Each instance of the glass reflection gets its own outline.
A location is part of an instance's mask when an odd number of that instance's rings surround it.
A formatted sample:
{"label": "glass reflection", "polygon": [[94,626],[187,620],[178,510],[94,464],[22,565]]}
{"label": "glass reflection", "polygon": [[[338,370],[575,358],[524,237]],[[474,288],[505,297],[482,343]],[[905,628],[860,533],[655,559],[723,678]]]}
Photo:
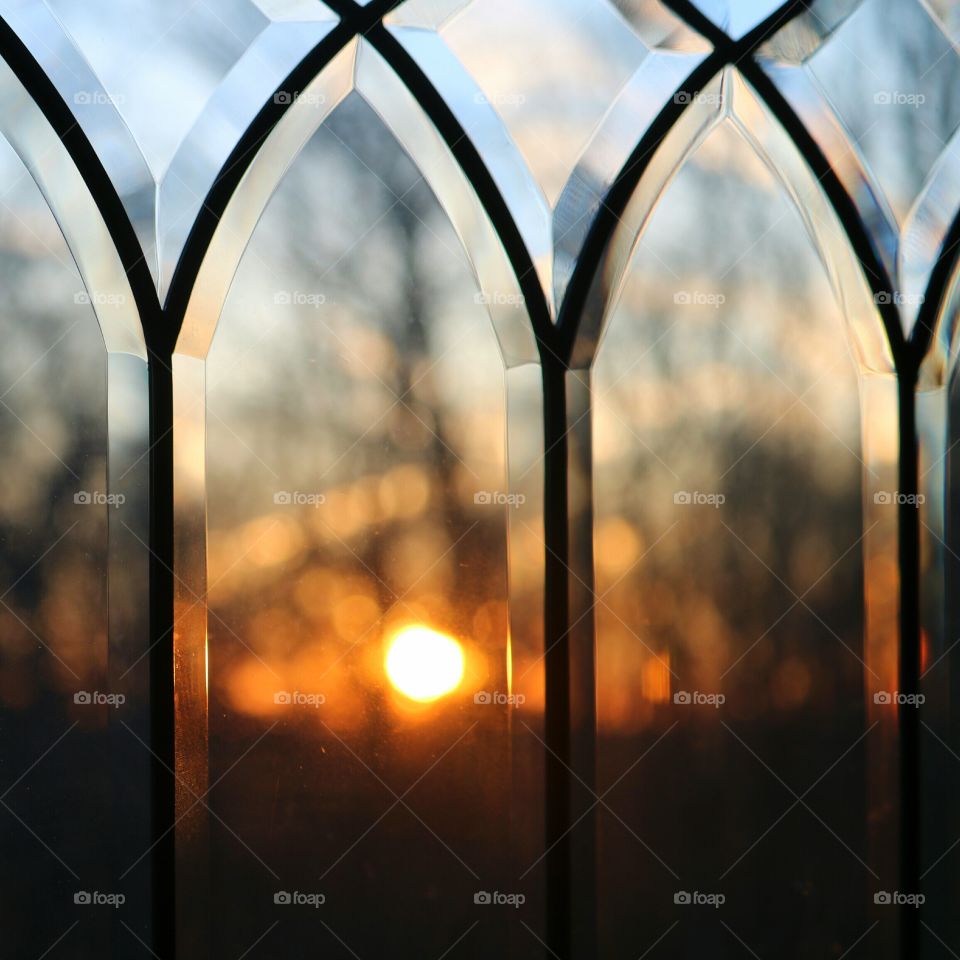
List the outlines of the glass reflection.
{"label": "glass reflection", "polygon": [[7,186],[0,209],[0,270],[4,293],[0,317],[4,347],[0,355],[0,535],[0,750],[3,761],[0,897],[5,949],[18,956],[38,956],[71,926],[70,949],[78,953],[105,954],[109,948],[110,918],[83,912],[74,905],[75,891],[118,888],[115,864],[104,838],[111,834],[113,798],[109,761],[110,729],[119,712],[95,695],[110,691],[107,591],[108,546],[107,461],[107,359],[96,318],[62,234],[42,195],[7,142],[0,139],[0,174]]}
{"label": "glass reflection", "polygon": [[601,953],[641,952],[662,936],[661,955],[682,958],[706,951],[726,934],[715,911],[691,911],[677,895],[692,891],[725,895],[723,922],[760,955],[800,957],[854,942],[863,934],[878,870],[867,850],[864,684],[864,524],[861,519],[861,477],[875,467],[862,450],[857,364],[829,287],[792,206],[753,151],[725,123],[707,138],[668,190],[641,241],[593,369],[598,747]]}
{"label": "glass reflection", "polygon": [[[903,0],[866,0],[806,62],[806,66],[838,114],[848,133],[844,149],[861,155],[879,183],[897,219],[902,224],[921,187],[960,121],[960,104],[952,94],[960,74],[960,57],[924,4]],[[851,57],[861,64],[875,64],[871,69],[851,70]],[[841,159],[830,151],[831,162]]]}
{"label": "glass reflection", "polygon": [[[707,47],[663,8],[645,2],[622,4],[622,11],[603,0],[565,0],[561,3],[527,3],[522,10],[498,0],[435,4],[411,0],[385,18],[385,22],[438,89],[477,148],[512,212],[533,260],[551,311],[556,315],[577,256],[605,192],[644,131],[707,52]],[[551,58],[531,58],[526,51],[545,47],[557,52]]]}
{"label": "glass reflection", "polygon": [[[503,914],[477,914],[476,892],[511,889],[511,684],[508,657],[506,516],[516,504],[506,475],[504,369],[484,298],[476,289],[456,236],[419,174],[361,97],[351,93],[309,142],[265,210],[232,286],[206,364],[206,465],[210,771],[214,954],[231,957],[282,916],[274,936],[289,949],[341,940],[361,955],[383,955],[400,935],[418,955],[440,954],[471,929],[466,954],[506,948],[512,922]],[[275,894],[297,890],[326,896],[320,933],[313,917],[283,909]],[[513,920],[531,950],[539,945]],[[318,182],[338,184],[334,192],[315,189]],[[367,922],[374,903],[379,923]]]}

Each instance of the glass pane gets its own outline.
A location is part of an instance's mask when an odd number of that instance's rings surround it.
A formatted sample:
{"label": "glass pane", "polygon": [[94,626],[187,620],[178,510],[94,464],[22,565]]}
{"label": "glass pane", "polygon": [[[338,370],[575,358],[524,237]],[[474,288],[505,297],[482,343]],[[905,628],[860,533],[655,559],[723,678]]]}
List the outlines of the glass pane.
{"label": "glass pane", "polygon": [[[866,525],[862,518],[862,476],[875,468],[886,481],[895,450],[894,383],[881,377],[862,424],[857,368],[839,310],[793,206],[751,149],[725,123],[712,134],[680,173],[651,219],[606,332],[593,372],[598,683],[601,954],[614,955],[651,949],[668,958],[699,955],[726,941],[762,956],[805,957],[850,948],[869,928],[874,889],[892,877],[881,870],[867,836],[868,723],[863,704],[865,672],[864,562]],[[880,955],[891,928],[879,927],[868,936],[870,955]]]}
{"label": "glass pane", "polygon": [[862,0],[814,0],[803,10],[791,19],[759,47],[760,56],[788,63],[799,64],[807,60],[859,5]]}
{"label": "glass pane", "polygon": [[920,886],[924,898],[923,956],[937,957],[960,946],[960,933],[955,909],[959,879],[956,841],[960,827],[954,799],[960,786],[960,743],[954,706],[959,678],[956,644],[960,622],[960,521],[957,510],[960,487],[956,450],[960,437],[960,392],[957,381],[955,329],[957,316],[958,276],[954,267],[938,319],[940,337],[928,356],[923,386],[917,391],[919,526],[921,570],[921,608],[920,693],[923,699],[918,735],[922,777],[920,793],[922,816],[922,847],[920,853]]}
{"label": "glass pane", "polygon": [[[956,207],[958,109],[952,94],[960,67],[957,52],[927,8],[908,0],[869,0],[850,15],[849,5],[842,5],[821,21],[813,9],[773,37],[761,50],[763,57],[781,61],[780,66],[767,61],[766,69],[825,154],[857,208],[872,242],[896,290],[894,302],[906,333],[913,331],[935,256]],[[822,27],[812,34],[803,26],[812,18]],[[851,61],[865,68],[850,70]]]}
{"label": "glass pane", "polygon": [[681,52],[709,52],[710,46],[706,39],[676,15],[658,0],[609,0],[612,4],[642,38],[645,44],[651,48]]}
{"label": "glass pane", "polygon": [[242,133],[296,65],[332,28],[337,18],[318,0],[220,0],[204,3],[176,2],[159,5],[139,0],[125,3],[120,17],[112,5],[56,0],[49,5],[23,4],[10,12],[11,23],[72,109],[121,196],[162,295],[166,293],[176,261],[208,190]]}
{"label": "glass pane", "polygon": [[251,0],[226,0],[197,4],[184,0],[158,5],[142,0],[125,0],[123,16],[116,16],[116,5],[83,3],[76,0],[55,0],[49,5],[101,82],[107,94],[128,125],[156,180],[167,166],[175,150],[217,86],[266,23],[266,16]]}
{"label": "glass pane", "polygon": [[[648,53],[646,47],[607,3],[596,0],[565,0],[561,3],[528,2],[521,11],[505,0],[474,0],[460,15],[444,26],[443,37],[481,87],[481,91],[503,120],[552,207],[583,148],[614,97]],[[547,44],[554,53],[549,59],[528,56],[532,43]]]}
{"label": "glass pane", "polygon": [[[481,894],[517,896],[510,836],[513,723],[507,613],[507,514],[521,506],[506,479],[504,368],[487,310],[456,236],[424,181],[364,100],[352,93],[307,145],[266,208],[232,286],[206,366],[207,576],[209,587],[209,736],[214,956],[237,956],[265,932],[287,952],[318,947],[386,956],[399,941],[417,955],[504,950],[513,936],[527,941],[515,955],[540,948],[504,904],[484,904]],[[523,384],[510,393],[522,404]]]}
{"label": "glass pane", "polygon": [[[3,543],[0,600],[0,751],[3,761],[0,897],[6,950],[16,956],[40,956],[61,938],[64,953],[107,955],[113,910],[75,900],[80,893],[118,894],[117,875],[109,840],[116,813],[109,767],[110,727],[128,715],[106,699],[114,693],[108,672],[107,545],[108,517],[115,506],[107,502],[107,358],[93,309],[55,221],[37,187],[6,141],[0,141],[0,171],[6,187],[0,214],[0,269],[4,294],[0,321],[4,346],[0,359],[0,476],[0,537]],[[144,797],[131,797],[139,809]]]}
{"label": "glass pane", "polygon": [[[3,17],[32,54],[70,109],[91,144],[121,199],[152,270],[156,269],[154,204],[155,186],[154,177],[118,107],[125,99],[124,88],[108,90],[86,56],[51,5],[26,2],[6,5]],[[131,25],[122,17],[110,16],[110,27],[130,30]],[[15,126],[23,133],[25,116],[20,115]],[[90,27],[78,24],[78,35],[83,36]]]}
{"label": "glass pane", "polygon": [[[77,824],[68,813],[56,833],[66,843],[97,851],[96,870],[68,870],[78,883],[73,902],[92,935],[105,930],[103,897],[125,910],[113,913],[114,931],[125,930],[123,937],[150,941],[152,848],[148,606],[148,438],[146,350],[136,305],[105,224],[61,141],[9,68],[0,62],[0,125],[10,144],[4,147],[9,268],[10,344],[32,347],[49,337],[48,348],[27,361],[28,349],[10,348],[11,380],[5,410],[75,481],[72,504],[83,516],[54,537],[63,516],[63,479],[43,472],[29,457],[8,466],[9,489],[39,483],[21,503],[41,517],[17,514],[16,523],[27,527],[11,535],[10,543],[50,535],[49,545],[6,593],[23,583],[40,622],[31,625],[6,608],[37,642],[36,655],[46,650],[77,684],[71,703],[96,734],[90,742],[101,758],[71,770],[65,797],[70,805],[83,790],[78,810],[95,798],[97,814]],[[62,703],[48,695],[65,680],[38,659],[36,703],[56,714]],[[75,554],[53,583],[38,582],[38,572],[56,552],[62,555],[71,541]],[[39,764],[49,745],[20,731],[16,752],[37,750]],[[70,655],[60,655],[41,636],[43,629],[58,632]],[[21,388],[34,387],[18,414],[16,396]],[[72,540],[86,528],[88,544]],[[61,293],[65,281],[73,286],[69,299]],[[83,659],[78,669],[70,666],[70,656]],[[82,338],[73,354],[67,354],[77,336]],[[26,475],[24,465],[38,474],[36,481]],[[82,470],[66,460],[79,458]],[[8,790],[26,780],[26,771]],[[110,832],[93,830],[103,823]]]}
{"label": "glass pane", "polygon": [[773,15],[784,6],[782,0],[693,0],[695,6],[734,39],[741,37]]}
{"label": "glass pane", "polygon": [[161,298],[166,294],[175,266],[205,197],[228,160],[232,151],[269,98],[292,101],[304,92],[280,89],[289,73],[335,26],[336,18],[326,6],[316,0],[260,0],[256,5],[260,29],[216,88],[208,96],[189,131],[183,130],[174,154],[162,173],[157,202],[160,287]]}
{"label": "glass pane", "polygon": [[903,221],[926,178],[960,122],[960,107],[952,93],[960,77],[960,57],[922,5],[911,0],[867,0],[808,61],[808,67],[849,131],[851,148],[860,152],[875,175],[899,222]]}
{"label": "glass pane", "polygon": [[[475,0],[471,3],[430,4],[417,1],[402,5],[385,21],[439,90],[485,160],[521,231],[554,314],[562,299],[573,264],[605,192],[643,132],[706,53],[706,45],[693,39],[670,13],[645,3],[626,4],[622,12],[604,0],[527,4],[522,11],[499,0]],[[547,46],[555,53],[549,58],[530,57],[529,52]]]}

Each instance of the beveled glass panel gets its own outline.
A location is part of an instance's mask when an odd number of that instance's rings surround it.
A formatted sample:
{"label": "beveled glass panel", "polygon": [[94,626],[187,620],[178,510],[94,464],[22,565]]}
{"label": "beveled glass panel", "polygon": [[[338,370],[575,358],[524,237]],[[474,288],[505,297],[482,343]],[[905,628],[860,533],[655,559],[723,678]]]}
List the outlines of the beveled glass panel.
{"label": "beveled glass panel", "polygon": [[738,39],[769,18],[777,15],[779,10],[787,5],[780,0],[693,0],[695,6],[731,37]]}
{"label": "beveled glass panel", "polygon": [[924,0],[924,4],[953,43],[957,43],[960,33],[960,6],[953,0]]}
{"label": "beveled glass panel", "polygon": [[80,3],[64,0],[42,5],[16,0],[3,12],[73,111],[123,201],[162,297],[166,293],[177,259],[208,190],[242,133],[289,73],[336,23],[336,16],[318,0],[223,0],[212,4],[125,2],[119,16],[115,5]]}
{"label": "beveled glass panel", "polygon": [[[762,56],[783,61],[779,66],[763,61],[770,75],[837,172],[866,227],[869,240],[880,257],[895,289],[891,296],[907,335],[913,330],[936,255],[956,206],[956,132],[960,118],[952,92],[960,67],[957,52],[924,6],[905,0],[872,0],[859,6],[845,23],[838,15],[825,39],[810,53],[799,23],[784,29],[760,50]],[[938,345],[936,362],[943,366],[943,356]],[[851,71],[851,62],[865,67]]]}
{"label": "beveled glass panel", "polygon": [[800,64],[814,54],[819,48],[857,7],[862,0],[813,0],[800,12],[790,16],[785,24],[760,46],[759,51],[761,56],[787,63]]}
{"label": "beveled glass panel", "polygon": [[641,37],[646,45],[652,49],[658,49],[690,53],[708,53],[711,47],[707,40],[658,0],[610,0],[611,3]]}
{"label": "beveled glass panel", "polygon": [[[522,233],[554,316],[564,295],[573,265],[605,192],[646,129],[705,55],[708,46],[694,40],[670,13],[643,3],[626,5],[622,12],[604,0],[525,5],[523,11],[497,0],[475,0],[471,3],[436,4],[415,2],[403,4],[384,21],[439,90],[487,164]],[[550,58],[532,58],[524,51],[550,48]]]}
{"label": "beveled glass panel", "polygon": [[[686,80],[704,58],[705,53],[663,54],[655,52],[646,58],[623,87],[581,154],[557,201],[554,216],[554,295],[557,303],[561,303],[590,229],[609,189],[640,143],[644,134],[669,102],[689,105],[693,97],[686,89]],[[697,92],[697,104],[687,107],[686,115],[674,129],[688,129],[704,116],[717,113],[721,106],[717,83],[711,82],[709,91]],[[659,171],[644,179],[659,184]],[[683,133],[670,139],[686,141]],[[681,155],[688,145],[685,141],[679,149]]]}
{"label": "beveled glass panel", "polygon": [[220,0],[198,4],[182,0],[157,5],[146,0],[124,0],[122,17],[117,15],[117,4],[55,0],[49,5],[71,40],[102,83],[107,96],[124,119],[156,180],[167,166],[177,146],[217,86],[268,22],[265,14],[252,0]]}
{"label": "beveled glass panel", "polygon": [[[825,276],[793,206],[753,150],[725,123],[707,138],[668,190],[639,245],[592,371],[596,595],[601,954],[655,953],[678,958],[701,953],[730,938],[762,956],[802,957],[850,947],[871,928],[874,890],[896,880],[882,856],[897,838],[886,832],[879,853],[868,836],[867,821],[884,812],[869,809],[867,751],[875,731],[864,707],[864,677],[877,672],[866,645],[865,589],[894,595],[895,507],[869,504],[863,520],[864,483],[890,484],[896,453],[895,383],[890,376],[870,375],[861,418],[860,364]],[[882,956],[896,921],[882,916],[865,940],[872,955]],[[875,552],[877,530],[888,531],[867,574],[889,581],[865,583],[864,560]],[[878,625],[893,642],[889,610]]]}
{"label": "beveled glass panel", "polygon": [[302,90],[282,90],[283,80],[294,68],[335,26],[336,18],[326,6],[316,0],[258,0],[257,9],[268,19],[206,101],[189,130],[185,131],[159,181],[157,203],[157,226],[160,268],[159,288],[161,297],[165,296],[177,261],[205,197],[245,131],[269,99],[289,102],[302,95]]}
{"label": "beveled glass panel", "polygon": [[[352,92],[306,145],[270,202],[240,263],[205,365],[206,551],[213,950],[215,956],[235,956],[266,932],[284,951],[322,948],[385,956],[398,941],[418,955],[498,950],[531,957],[541,948],[518,921],[529,914],[475,900],[482,893],[526,896],[510,846],[513,766],[512,727],[527,713],[534,728],[542,704],[512,701],[507,524],[513,510],[537,525],[536,470],[517,492],[507,479],[504,366],[488,310],[458,240],[419,173],[362,98]],[[530,390],[512,370],[511,402],[529,419]],[[519,438],[517,461],[535,464],[537,447]],[[537,596],[537,561],[523,588]]]}
{"label": "beveled glass panel", "polygon": [[957,509],[960,485],[956,447],[960,439],[960,395],[957,383],[957,345],[955,341],[958,293],[957,268],[954,264],[938,314],[934,318],[936,337],[926,360],[922,387],[916,393],[919,458],[918,472],[921,609],[920,692],[923,699],[919,739],[922,778],[919,791],[923,829],[919,860],[921,893],[926,897],[922,945],[926,956],[935,957],[960,945],[955,904],[958,893],[957,837],[960,826],[953,798],[960,787],[960,743],[955,705],[960,680],[956,644],[960,622],[960,520]]}
{"label": "beveled glass panel", "polygon": [[62,949],[91,955],[108,951],[111,919],[106,912],[75,905],[74,894],[84,891],[118,892],[115,866],[107,839],[114,814],[109,752],[110,729],[119,711],[97,700],[111,692],[108,659],[107,569],[108,565],[107,392],[107,359],[96,318],[62,235],[39,190],[6,140],[0,140],[0,174],[7,186],[0,211],[0,270],[4,295],[0,323],[4,345],[0,358],[0,443],[3,483],[0,492],[0,535],[3,541],[0,603],[0,747],[4,772],[0,797],[3,925],[6,948],[12,955],[39,956],[69,931]]}
{"label": "beveled glass panel", "polygon": [[850,134],[849,149],[859,151],[874,174],[901,224],[925,180],[960,122],[960,107],[952,93],[960,77],[960,56],[922,5],[912,0],[866,0],[806,63]]}
{"label": "beveled glass panel", "polygon": [[[908,311],[913,324],[927,296],[927,288],[939,257],[943,251],[948,232],[960,206],[960,135],[954,133],[927,179],[922,192],[915,202],[905,221],[900,251],[900,273],[903,292],[901,310]],[[928,385],[942,385],[952,351],[951,344],[957,312],[948,301],[934,320],[935,339],[925,359],[924,382]]]}
{"label": "beveled glass panel", "polygon": [[958,564],[957,480],[956,461],[951,448],[958,440],[957,414],[958,407],[954,374],[947,383],[917,391],[917,410],[919,453],[919,489],[921,617],[920,694],[922,700],[918,747],[922,774],[918,790],[922,820],[921,847],[919,853],[920,891],[925,898],[921,957],[935,958],[960,945],[960,926],[953,906],[959,891],[956,846],[960,820],[953,800],[960,785],[960,743],[954,707],[959,674],[955,646],[958,622],[957,584]]}
{"label": "beveled glass panel", "polygon": [[[53,950],[49,923],[62,924],[61,940],[76,933],[80,951],[102,952],[109,936],[129,944],[151,939],[151,890],[149,676],[147,608],[148,442],[146,350],[135,301],[101,215],[62,142],[7,65],[0,65],[0,126],[7,138],[3,146],[8,328],[4,336],[11,373],[1,402],[8,416],[8,529],[4,554],[10,573],[35,549],[34,561],[8,583],[3,602],[13,634],[30,641],[3,669],[9,704],[29,718],[12,717],[2,727],[12,740],[4,757],[34,759],[7,786],[4,797],[20,800],[34,773],[32,810],[6,809],[44,853],[35,864],[20,863],[11,874],[19,879],[6,922],[10,937],[27,953]],[[66,871],[55,880],[46,875],[44,862],[50,858]],[[62,721],[75,720],[52,742],[46,735]],[[59,749],[60,770],[49,770],[45,759]],[[111,899],[117,909],[108,918],[99,897]],[[33,883],[50,883],[43,895]]]}
{"label": "beveled glass panel", "polygon": [[899,230],[896,218],[876,177],[850,133],[826,100],[815,79],[807,67],[762,64],[770,77],[829,161],[833,172],[854,204],[858,216],[864,225],[868,241],[878,260],[894,284],[898,275]]}
{"label": "beveled glass panel", "polygon": [[[552,207],[590,135],[621,88],[647,55],[647,48],[607,3],[596,0],[565,0],[559,3],[530,2],[520,8],[504,0],[475,0],[442,29],[444,39],[478,83],[484,96],[500,115]],[[550,58],[534,58],[525,54],[536,43],[552,50]]]}
{"label": "beveled glass panel", "polygon": [[[3,4],[3,16],[54,85],[95,150],[122,202],[143,249],[151,271],[156,272],[155,239],[155,182],[149,166],[118,107],[125,99],[123,90],[107,89],[53,5],[35,3],[30,0],[12,0]],[[121,17],[110,17],[114,29],[125,29],[125,20]]]}

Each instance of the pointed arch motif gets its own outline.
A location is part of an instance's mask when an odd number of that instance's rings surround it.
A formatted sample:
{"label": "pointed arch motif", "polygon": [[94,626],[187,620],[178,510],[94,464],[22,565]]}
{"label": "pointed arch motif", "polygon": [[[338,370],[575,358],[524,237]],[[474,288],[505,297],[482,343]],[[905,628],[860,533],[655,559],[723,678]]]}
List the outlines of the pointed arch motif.
{"label": "pointed arch motif", "polygon": [[[305,141],[351,89],[363,95],[412,157],[456,228],[489,308],[508,374],[541,377],[543,524],[548,943],[560,956],[592,948],[592,845],[568,842],[575,816],[569,769],[590,786],[595,730],[591,516],[572,505],[590,501],[589,369],[634,249],[653,208],[680,166],[718,121],[728,114],[795,200],[849,319],[865,375],[899,379],[899,492],[907,498],[921,493],[920,457],[928,456],[917,410],[949,383],[954,364],[960,241],[954,141],[899,236],[870,172],[857,163],[838,162],[848,134],[822,108],[818,93],[795,68],[842,22],[856,4],[770,3],[743,9],[684,0],[664,2],[685,28],[706,37],[710,51],[645,60],[603,117],[552,213],[499,117],[477,94],[479,86],[433,30],[404,18],[399,0],[335,0],[302,16],[308,29],[295,35],[282,17],[260,34],[184,140],[158,192],[139,148],[98,78],[52,12],[44,5],[8,2],[0,20],[0,127],[41,189],[77,261],[109,353],[111,425],[135,393],[149,399],[150,424],[140,423],[137,444],[111,448],[111,488],[150,481],[150,518],[117,515],[151,555],[132,558],[127,537],[123,563],[150,597],[151,745],[155,758],[156,951],[168,956],[174,880],[170,829],[175,819],[174,780],[205,792],[202,728],[206,692],[203,550],[176,555],[174,529],[203,540],[203,476],[174,470],[204,438],[194,410],[203,403],[203,363],[237,263],[272,190]],[[899,625],[897,657],[901,693],[920,691],[922,515],[906,504],[898,511]],[[903,889],[919,884],[920,730],[915,714],[898,716]],[[174,698],[194,706],[179,751],[174,742]],[[909,916],[903,931],[904,956],[915,949],[920,927]],[[262,56],[270,62],[265,76],[251,68]],[[582,924],[569,919],[578,901]]]}

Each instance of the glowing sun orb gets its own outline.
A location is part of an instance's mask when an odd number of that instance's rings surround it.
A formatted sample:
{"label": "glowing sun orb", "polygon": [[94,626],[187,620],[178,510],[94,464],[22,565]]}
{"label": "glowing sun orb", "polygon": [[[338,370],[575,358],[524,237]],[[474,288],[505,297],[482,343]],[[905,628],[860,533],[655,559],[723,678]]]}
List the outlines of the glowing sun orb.
{"label": "glowing sun orb", "polygon": [[452,692],[459,686],[464,674],[464,656],[462,646],[453,638],[423,626],[409,626],[399,631],[391,641],[385,659],[385,669],[389,679],[396,689],[407,697],[418,702],[430,702]]}

